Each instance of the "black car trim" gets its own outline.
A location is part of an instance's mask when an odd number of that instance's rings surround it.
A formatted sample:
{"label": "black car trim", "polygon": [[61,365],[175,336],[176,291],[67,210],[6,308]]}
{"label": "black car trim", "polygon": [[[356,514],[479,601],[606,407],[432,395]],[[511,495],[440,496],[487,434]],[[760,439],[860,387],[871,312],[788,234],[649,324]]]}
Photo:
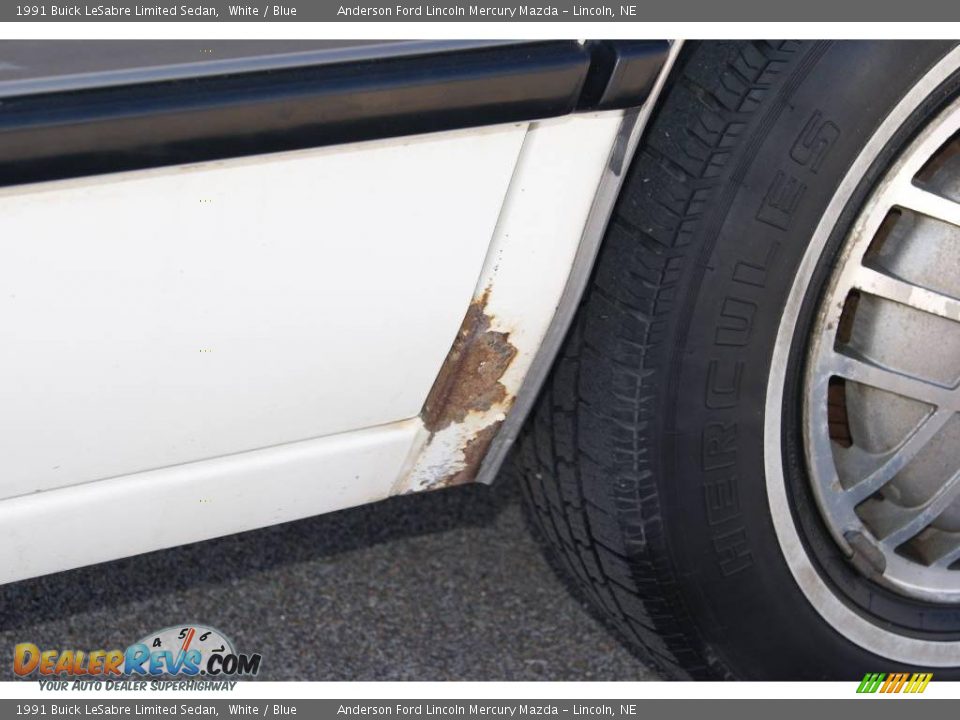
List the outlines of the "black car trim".
{"label": "black car trim", "polygon": [[354,40],[179,40],[5,40],[0,43],[0,98],[78,90],[255,72],[449,53],[509,45],[518,45],[517,41],[491,40],[400,40],[378,41]]}
{"label": "black car trim", "polygon": [[[618,72],[617,54],[639,43],[582,44],[571,40],[498,45],[462,50],[241,72],[8,97],[0,101],[0,186],[180,164],[470,127],[548,118],[581,110],[623,107],[643,101],[634,73]],[[602,52],[604,63],[591,65]],[[634,78],[625,84],[619,77]]]}

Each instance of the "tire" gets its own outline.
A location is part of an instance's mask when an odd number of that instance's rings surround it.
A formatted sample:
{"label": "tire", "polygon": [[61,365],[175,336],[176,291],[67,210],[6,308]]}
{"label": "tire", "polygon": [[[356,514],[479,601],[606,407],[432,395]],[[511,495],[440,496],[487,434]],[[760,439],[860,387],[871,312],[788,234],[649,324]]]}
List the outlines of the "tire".
{"label": "tire", "polygon": [[[704,42],[685,45],[625,180],[582,304],[515,452],[530,515],[572,578],[645,661],[672,679],[861,679],[866,672],[933,670],[937,679],[960,678],[960,606],[922,602],[897,594],[861,573],[830,538],[809,488],[795,417],[801,398],[804,346],[791,348],[777,445],[790,518],[777,518],[771,508],[764,427],[770,413],[767,394],[783,312],[812,238],[849,170],[886,119],[954,47],[954,42]],[[851,190],[818,261],[796,325],[812,323],[818,297],[856,214],[885,168],[931,115],[957,94],[960,74],[949,71],[902,121]],[[803,552],[850,620],[829,621],[817,601],[809,599],[784,551],[778,521],[797,524]],[[907,657],[853,637],[847,622],[893,642],[913,643],[923,652]]]}

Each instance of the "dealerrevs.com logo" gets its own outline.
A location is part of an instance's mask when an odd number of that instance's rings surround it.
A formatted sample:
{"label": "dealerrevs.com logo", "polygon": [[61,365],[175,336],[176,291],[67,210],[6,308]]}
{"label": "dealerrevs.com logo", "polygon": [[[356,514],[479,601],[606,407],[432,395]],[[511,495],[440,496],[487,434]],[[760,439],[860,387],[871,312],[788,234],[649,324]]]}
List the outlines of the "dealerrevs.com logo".
{"label": "dealerrevs.com logo", "polygon": [[256,676],[260,670],[261,654],[237,654],[231,641],[216,629],[199,625],[184,625],[166,628],[148,635],[124,649],[95,650],[65,649],[42,649],[34,643],[26,642],[17,644],[14,649],[13,669],[16,675],[22,677],[77,679],[83,678],[112,679],[167,676],[192,678],[198,676],[220,679]]}

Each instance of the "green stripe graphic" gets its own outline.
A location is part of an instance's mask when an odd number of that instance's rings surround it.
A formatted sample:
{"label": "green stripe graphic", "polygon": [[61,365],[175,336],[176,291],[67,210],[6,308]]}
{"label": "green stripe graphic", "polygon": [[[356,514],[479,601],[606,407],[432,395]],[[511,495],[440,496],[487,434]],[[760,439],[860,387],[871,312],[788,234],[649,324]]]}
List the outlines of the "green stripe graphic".
{"label": "green stripe graphic", "polygon": [[867,673],[862,680],[860,685],[857,690],[857,693],[876,693],[886,676],[886,673]]}

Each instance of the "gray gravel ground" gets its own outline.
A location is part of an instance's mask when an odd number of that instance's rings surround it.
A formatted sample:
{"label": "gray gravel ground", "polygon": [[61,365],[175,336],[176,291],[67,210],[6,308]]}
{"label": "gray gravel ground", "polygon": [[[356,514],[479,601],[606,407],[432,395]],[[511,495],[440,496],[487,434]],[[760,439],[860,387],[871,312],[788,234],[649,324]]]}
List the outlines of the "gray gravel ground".
{"label": "gray gravel ground", "polygon": [[12,679],[11,657],[14,644],[28,640],[44,647],[89,649],[123,647],[151,631],[191,621],[216,627],[232,638],[238,651],[263,653],[262,680],[640,680],[656,678],[574,596],[553,571],[527,526],[515,483],[502,479],[494,488],[466,487],[392,499],[383,503],[0,587],[0,668],[0,680]]}

